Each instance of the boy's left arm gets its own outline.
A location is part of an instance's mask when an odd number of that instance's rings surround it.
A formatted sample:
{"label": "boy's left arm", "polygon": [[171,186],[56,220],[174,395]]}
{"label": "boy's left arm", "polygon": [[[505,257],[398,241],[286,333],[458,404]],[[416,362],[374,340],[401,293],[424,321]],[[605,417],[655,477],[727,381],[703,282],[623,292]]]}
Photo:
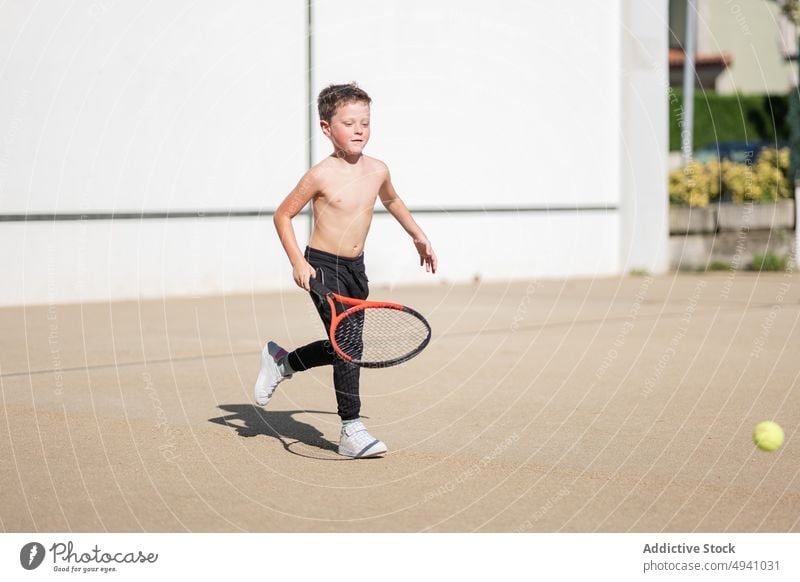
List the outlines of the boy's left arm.
{"label": "boy's left arm", "polygon": [[382,203],[389,213],[397,220],[407,233],[411,236],[420,258],[420,266],[424,265],[427,272],[435,273],[438,265],[436,255],[429,240],[413,218],[405,203],[400,198],[392,185],[388,168],[385,168],[385,176],[380,188],[379,195]]}

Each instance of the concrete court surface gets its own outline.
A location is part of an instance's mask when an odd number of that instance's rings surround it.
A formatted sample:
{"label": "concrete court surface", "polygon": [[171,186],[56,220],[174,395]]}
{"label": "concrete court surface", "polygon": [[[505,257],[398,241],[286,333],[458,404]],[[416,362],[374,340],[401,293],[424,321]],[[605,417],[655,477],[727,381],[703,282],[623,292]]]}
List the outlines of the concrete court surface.
{"label": "concrete court surface", "polygon": [[[435,334],[427,351],[404,366],[362,373],[363,414],[370,429],[391,447],[384,458],[354,461],[335,454],[339,427],[329,369],[315,369],[283,383],[266,410],[252,404],[251,387],[258,370],[260,345],[270,337],[289,347],[321,337],[321,324],[303,292],[10,308],[0,310],[0,461],[0,529],[7,532],[36,531],[504,531],[585,532],[800,531],[800,448],[796,441],[800,409],[800,275],[786,274],[729,273],[534,281],[451,286],[372,288],[372,298],[402,301],[429,315]],[[786,445],[775,454],[757,451],[750,438],[755,423],[774,418],[786,429]]]}

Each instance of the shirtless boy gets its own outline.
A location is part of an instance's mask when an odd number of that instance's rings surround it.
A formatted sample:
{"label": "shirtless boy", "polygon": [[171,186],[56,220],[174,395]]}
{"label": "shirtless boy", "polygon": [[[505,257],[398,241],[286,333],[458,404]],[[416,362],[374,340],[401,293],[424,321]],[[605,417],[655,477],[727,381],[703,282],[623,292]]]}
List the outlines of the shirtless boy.
{"label": "shirtless boy", "polygon": [[[364,245],[371,223],[374,205],[378,196],[386,209],[408,233],[427,272],[436,273],[437,259],[430,243],[393,187],[387,165],[362,153],[370,137],[370,97],[355,83],[343,85],[329,85],[318,97],[320,127],[333,146],[333,152],[304,175],[275,212],[274,221],[279,237],[293,268],[293,279],[298,286],[309,292],[309,279],[316,276],[328,288],[341,295],[365,300],[369,292],[364,263]],[[329,340],[321,340],[298,348],[290,353],[271,341],[263,348],[261,369],[254,389],[255,401],[266,406],[280,382],[298,372],[322,365],[333,365],[333,380],[342,427],[338,454],[355,458],[373,457],[387,452],[387,446],[369,433],[360,418],[359,368],[336,357]],[[313,206],[314,226],[309,243],[304,253],[299,247],[291,221],[311,201]],[[326,301],[312,293],[312,298],[327,332],[331,321]]]}

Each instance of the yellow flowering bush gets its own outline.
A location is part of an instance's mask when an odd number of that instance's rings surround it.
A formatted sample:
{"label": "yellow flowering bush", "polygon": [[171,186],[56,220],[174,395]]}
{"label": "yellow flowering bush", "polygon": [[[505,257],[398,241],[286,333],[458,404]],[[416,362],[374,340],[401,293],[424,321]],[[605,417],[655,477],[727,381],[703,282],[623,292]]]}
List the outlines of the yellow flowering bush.
{"label": "yellow flowering bush", "polygon": [[779,199],[791,197],[790,183],[787,178],[789,163],[789,151],[787,147],[780,151],[773,149],[765,149],[759,157],[755,165],[755,185],[759,200],[764,201],[775,201]]}
{"label": "yellow flowering bush", "polygon": [[792,189],[788,176],[790,155],[788,147],[780,150],[769,148],[761,151],[755,162],[737,163],[728,160],[714,161],[704,164],[693,161],[683,168],[672,171],[669,175],[669,197],[672,204],[696,207],[706,207],[710,201],[726,193],[734,202],[741,203],[746,201],[771,202],[792,197]]}
{"label": "yellow flowering bush", "polygon": [[724,190],[730,194],[733,201],[738,203],[742,203],[746,201],[754,200],[753,191],[753,181],[754,177],[751,165],[744,163],[737,163],[725,160],[721,162],[722,168],[722,181],[724,185]]}
{"label": "yellow flowering bush", "polygon": [[669,184],[668,188],[671,204],[686,205],[693,207],[706,207],[709,202],[711,189],[709,175],[704,165],[692,160],[684,168],[672,171],[669,175]]}

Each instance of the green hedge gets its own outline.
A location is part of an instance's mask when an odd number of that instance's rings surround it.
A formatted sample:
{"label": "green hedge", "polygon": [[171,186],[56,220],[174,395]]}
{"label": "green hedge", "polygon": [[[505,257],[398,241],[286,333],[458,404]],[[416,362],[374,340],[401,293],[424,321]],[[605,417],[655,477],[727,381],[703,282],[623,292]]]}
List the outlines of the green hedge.
{"label": "green hedge", "polygon": [[[720,142],[733,141],[773,140],[788,141],[789,137],[788,112],[788,100],[786,96],[755,95],[720,95],[714,92],[705,92],[697,90],[694,101],[695,116],[694,131],[694,147],[699,148]],[[683,109],[682,90],[673,90],[668,93],[668,104],[670,120],[670,151],[681,150],[679,122]]]}

